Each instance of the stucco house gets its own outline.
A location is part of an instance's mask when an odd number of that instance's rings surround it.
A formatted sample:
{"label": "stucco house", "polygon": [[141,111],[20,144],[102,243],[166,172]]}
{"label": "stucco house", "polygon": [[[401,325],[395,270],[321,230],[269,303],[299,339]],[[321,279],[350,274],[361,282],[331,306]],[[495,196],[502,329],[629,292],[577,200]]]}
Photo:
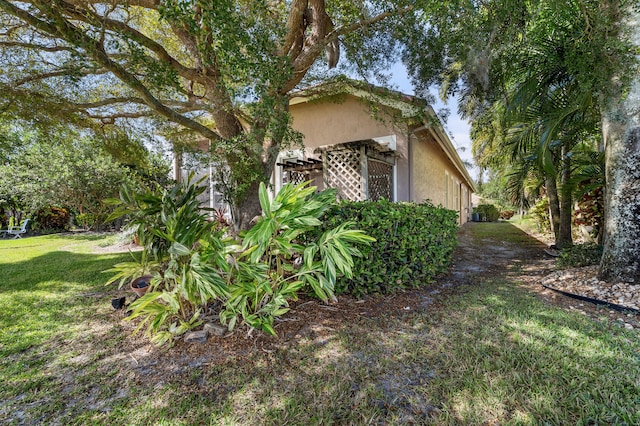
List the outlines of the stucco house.
{"label": "stucco house", "polygon": [[[270,185],[276,193],[284,183],[310,181],[320,189],[332,187],[337,189],[339,198],[348,200],[385,199],[396,201],[430,201],[434,204],[458,211],[460,224],[468,222],[471,212],[471,196],[475,189],[473,181],[433,110],[426,102],[414,97],[352,81],[339,81],[329,88],[325,86],[298,93],[289,101],[294,129],[302,134],[304,147],[283,151],[279,155]],[[212,182],[206,202],[212,207],[219,208],[222,198]]]}
{"label": "stucco house", "polygon": [[395,201],[410,201],[421,202],[425,200],[459,212],[460,225],[469,220],[471,212],[471,195],[475,189],[473,181],[433,110],[426,102],[410,96],[353,82],[347,84],[343,83],[327,95],[326,90],[318,91],[319,95],[300,93],[291,99],[290,106],[294,129],[304,135],[304,148],[280,152],[272,183],[276,191],[287,181],[299,182],[309,180],[318,188],[337,187],[339,198],[359,200],[384,198]]}

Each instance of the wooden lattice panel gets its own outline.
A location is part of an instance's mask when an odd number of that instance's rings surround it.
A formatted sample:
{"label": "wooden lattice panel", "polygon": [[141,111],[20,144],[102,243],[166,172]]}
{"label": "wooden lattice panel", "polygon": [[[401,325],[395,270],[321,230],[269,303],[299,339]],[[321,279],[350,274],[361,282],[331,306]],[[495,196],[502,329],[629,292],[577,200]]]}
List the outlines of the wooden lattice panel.
{"label": "wooden lattice panel", "polygon": [[309,180],[309,176],[308,172],[287,171],[289,172],[284,172],[287,174],[286,179],[287,180],[283,179],[283,183],[290,183],[294,185],[297,185],[306,181]]}
{"label": "wooden lattice panel", "polygon": [[383,198],[387,200],[393,200],[393,166],[380,161],[369,159],[368,162],[368,181],[369,199],[375,201]]}
{"label": "wooden lattice panel", "polygon": [[354,201],[360,201],[365,199],[362,179],[361,174],[361,155],[359,151],[347,149],[331,151],[326,152],[324,172],[324,178],[328,187],[332,187],[338,189],[338,195],[343,199]]}

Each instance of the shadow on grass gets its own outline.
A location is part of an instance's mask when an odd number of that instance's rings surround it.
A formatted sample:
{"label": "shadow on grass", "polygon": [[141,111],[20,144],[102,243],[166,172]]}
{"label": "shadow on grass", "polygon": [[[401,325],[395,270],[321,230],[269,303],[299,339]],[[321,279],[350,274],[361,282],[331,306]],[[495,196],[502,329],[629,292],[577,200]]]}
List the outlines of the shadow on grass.
{"label": "shadow on grass", "polygon": [[116,237],[118,235],[111,232],[106,232],[84,231],[67,233],[58,234],[54,234],[67,239],[78,241],[95,241],[103,239],[108,236]]}
{"label": "shadow on grass", "polygon": [[83,254],[64,251],[52,251],[33,258],[21,261],[3,264],[2,269],[3,280],[0,289],[0,293],[38,290],[58,292],[70,287],[79,288],[83,286],[92,287],[100,283],[105,283],[109,277],[101,272],[120,262],[130,259],[129,253],[107,254]]}
{"label": "shadow on grass", "polygon": [[[137,424],[429,424],[640,424],[640,343],[637,335],[540,303],[506,276],[484,280],[460,294],[449,295],[439,306],[412,313],[381,314],[377,317],[359,317],[335,331],[320,321],[308,326],[315,331],[287,341],[283,337],[273,352],[254,348],[241,359],[211,362],[217,355],[224,356],[224,339],[212,340],[192,353],[188,347],[180,351],[160,349],[125,354],[107,342],[116,332],[109,328],[109,316],[84,313],[80,319],[95,322],[99,326],[84,337],[89,359],[81,364],[63,363],[59,377],[72,376],[74,381],[51,380],[39,413],[30,418],[62,423]],[[474,224],[460,230],[482,239],[537,245],[536,240],[524,238],[519,228],[504,224]],[[39,398],[31,396],[20,402],[15,393],[9,396],[18,408]],[[78,255],[78,261],[91,263],[89,255]],[[64,276],[62,265],[55,275]],[[62,261],[53,254],[53,263]]]}
{"label": "shadow on grass", "polygon": [[3,307],[0,311],[0,353],[7,355],[31,346],[42,344],[52,336],[87,320],[86,316],[99,304],[110,306],[110,294],[116,293],[116,287],[105,287],[109,275],[101,272],[124,260],[127,255],[104,255],[80,254],[63,251],[53,251],[28,260],[2,264],[2,283],[0,287],[0,303]]}
{"label": "shadow on grass", "polygon": [[[118,401],[112,412],[83,412],[75,420],[107,423],[150,424],[160,419],[168,424],[492,424],[519,424],[638,424],[640,420],[640,369],[637,355],[640,343],[628,333],[542,304],[509,282],[493,282],[474,289],[462,297],[451,296],[448,310],[361,318],[337,331],[329,332],[321,322],[313,325],[320,335],[304,335],[295,343],[284,343],[272,354],[255,349],[242,363],[232,360],[211,366],[204,350],[201,358],[178,359],[162,364],[166,370],[158,371],[153,360],[163,356],[172,357],[171,351],[153,353],[129,365],[138,377],[145,376],[147,386],[128,389],[135,394],[129,401]],[[154,374],[171,380],[159,382],[147,377]],[[218,351],[215,342],[209,342],[208,349]],[[149,383],[156,383],[152,392]]]}

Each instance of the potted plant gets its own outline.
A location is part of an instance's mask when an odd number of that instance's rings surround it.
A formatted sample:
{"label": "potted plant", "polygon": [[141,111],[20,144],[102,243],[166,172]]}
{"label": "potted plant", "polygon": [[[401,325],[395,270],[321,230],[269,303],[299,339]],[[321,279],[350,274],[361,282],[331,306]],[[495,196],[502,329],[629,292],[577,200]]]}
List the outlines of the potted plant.
{"label": "potted plant", "polygon": [[146,293],[150,286],[150,282],[153,277],[149,275],[144,275],[130,282],[130,286],[131,290],[139,297],[141,297]]}

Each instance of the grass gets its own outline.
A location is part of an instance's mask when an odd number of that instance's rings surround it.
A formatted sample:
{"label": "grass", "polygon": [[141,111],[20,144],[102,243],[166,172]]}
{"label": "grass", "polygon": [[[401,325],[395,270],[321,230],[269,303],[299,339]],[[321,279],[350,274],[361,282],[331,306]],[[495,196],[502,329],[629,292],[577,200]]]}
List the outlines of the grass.
{"label": "grass", "polygon": [[[486,277],[441,300],[442,307],[405,313],[384,313],[372,318],[364,317],[315,339],[305,337],[272,353],[257,351],[216,365],[196,360],[178,363],[170,373],[154,379],[153,370],[137,364],[117,349],[127,336],[108,304],[114,289],[103,287],[105,277],[97,273],[122,260],[126,255],[93,255],[88,248],[102,241],[50,236],[0,242],[0,267],[4,279],[0,288],[0,383],[0,423],[28,423],[164,425],[213,424],[217,425],[346,424],[640,424],[640,333],[547,305],[518,285],[517,276]],[[473,227],[475,239],[497,239],[526,245],[522,232],[507,224],[479,224]],[[152,357],[173,357],[173,351],[156,351]]]}

